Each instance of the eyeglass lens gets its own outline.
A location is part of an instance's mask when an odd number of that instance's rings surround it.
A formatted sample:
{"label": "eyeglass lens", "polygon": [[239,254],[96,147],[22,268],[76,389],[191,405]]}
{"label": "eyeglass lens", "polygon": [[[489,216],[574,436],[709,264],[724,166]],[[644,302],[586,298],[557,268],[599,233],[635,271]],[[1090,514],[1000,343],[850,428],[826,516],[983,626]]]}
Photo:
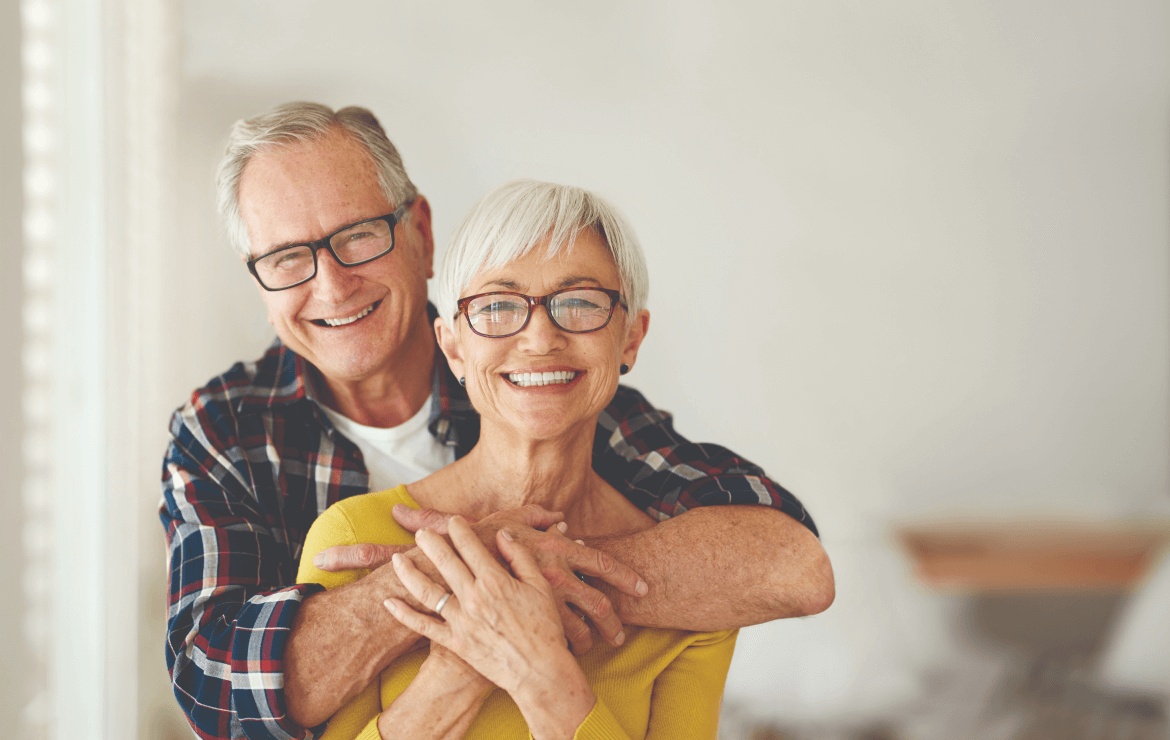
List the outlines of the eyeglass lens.
{"label": "eyeglass lens", "polygon": [[[572,332],[585,332],[597,330],[606,325],[612,313],[613,303],[611,297],[601,290],[584,288],[559,293],[549,298],[546,305],[550,319],[561,329]],[[527,321],[530,308],[528,301],[522,296],[503,294],[490,294],[475,298],[467,304],[466,314],[472,328],[479,333],[488,336],[505,336],[519,331]]]}
{"label": "eyeglass lens", "polygon": [[[354,225],[332,236],[329,243],[342,265],[351,265],[372,260],[391,250],[394,245],[393,230],[386,219],[377,219]],[[313,277],[316,267],[313,249],[305,244],[276,251],[256,261],[255,268],[263,284],[270,289],[278,289],[294,285]]]}

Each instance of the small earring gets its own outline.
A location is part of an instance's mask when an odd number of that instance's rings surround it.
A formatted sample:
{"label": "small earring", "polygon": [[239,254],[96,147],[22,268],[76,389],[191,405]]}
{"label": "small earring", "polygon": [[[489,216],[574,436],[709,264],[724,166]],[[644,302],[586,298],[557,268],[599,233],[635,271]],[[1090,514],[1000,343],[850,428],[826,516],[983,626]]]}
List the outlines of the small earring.
{"label": "small earring", "polygon": [[466,386],[466,378],[461,376],[458,380],[459,384],[464,387]]}
{"label": "small earring", "polygon": [[619,374],[624,375],[628,373],[630,369],[629,365],[622,363],[619,369]]}

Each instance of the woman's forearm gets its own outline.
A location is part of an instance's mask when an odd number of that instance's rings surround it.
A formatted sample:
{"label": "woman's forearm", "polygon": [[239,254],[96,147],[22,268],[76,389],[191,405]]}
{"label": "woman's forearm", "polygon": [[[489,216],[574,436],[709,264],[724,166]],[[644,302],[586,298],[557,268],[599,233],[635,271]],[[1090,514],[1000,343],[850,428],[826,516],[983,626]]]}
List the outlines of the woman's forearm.
{"label": "woman's forearm", "polygon": [[562,656],[551,656],[539,662],[538,673],[518,687],[509,692],[524,718],[535,740],[568,740],[573,738],[578,728],[591,712],[597,700],[584,674],[569,652],[565,649]]}
{"label": "woman's forearm", "polygon": [[461,661],[433,653],[423,664],[416,678],[379,716],[377,726],[382,740],[461,740],[493,686]]}

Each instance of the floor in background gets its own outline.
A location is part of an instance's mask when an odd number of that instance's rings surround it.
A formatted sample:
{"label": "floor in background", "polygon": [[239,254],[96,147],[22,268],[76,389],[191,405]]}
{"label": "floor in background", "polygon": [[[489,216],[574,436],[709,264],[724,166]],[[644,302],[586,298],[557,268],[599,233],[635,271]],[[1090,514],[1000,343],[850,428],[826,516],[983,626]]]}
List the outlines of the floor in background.
{"label": "floor in background", "polygon": [[762,718],[749,706],[728,702],[723,713],[720,738],[729,740],[1170,740],[1170,708],[1165,697],[1123,695],[1104,689],[1093,680],[1102,649],[1125,597],[1112,594],[1022,594],[974,597],[961,615],[966,642],[949,664],[934,668],[924,679],[925,692],[915,701],[891,710],[887,717],[850,721],[791,724]]}

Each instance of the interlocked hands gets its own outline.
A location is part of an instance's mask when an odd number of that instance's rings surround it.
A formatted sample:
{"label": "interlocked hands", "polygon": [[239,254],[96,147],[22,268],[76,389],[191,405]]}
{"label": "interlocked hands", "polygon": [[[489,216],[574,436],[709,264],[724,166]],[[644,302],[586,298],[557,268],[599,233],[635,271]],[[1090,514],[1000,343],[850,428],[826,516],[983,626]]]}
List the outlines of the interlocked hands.
{"label": "interlocked hands", "polygon": [[[507,534],[502,541],[518,543],[529,554],[536,568],[551,589],[553,600],[564,634],[575,653],[585,653],[592,645],[592,637],[586,618],[608,643],[619,646],[625,638],[621,623],[607,597],[578,578],[577,573],[596,578],[629,595],[642,596],[648,591],[645,582],[632,570],[603,553],[564,536],[563,514],[548,511],[537,505],[528,505],[520,508],[498,512],[473,523],[463,522],[493,559],[503,553],[497,533]],[[332,547],[318,554],[313,563],[320,569],[330,571],[365,568],[371,570],[386,564],[401,547],[362,544]],[[415,510],[401,504],[394,506],[393,515],[399,524],[417,535],[427,528],[435,535],[448,535],[451,515],[428,509]],[[433,606],[438,598],[423,603]]]}

